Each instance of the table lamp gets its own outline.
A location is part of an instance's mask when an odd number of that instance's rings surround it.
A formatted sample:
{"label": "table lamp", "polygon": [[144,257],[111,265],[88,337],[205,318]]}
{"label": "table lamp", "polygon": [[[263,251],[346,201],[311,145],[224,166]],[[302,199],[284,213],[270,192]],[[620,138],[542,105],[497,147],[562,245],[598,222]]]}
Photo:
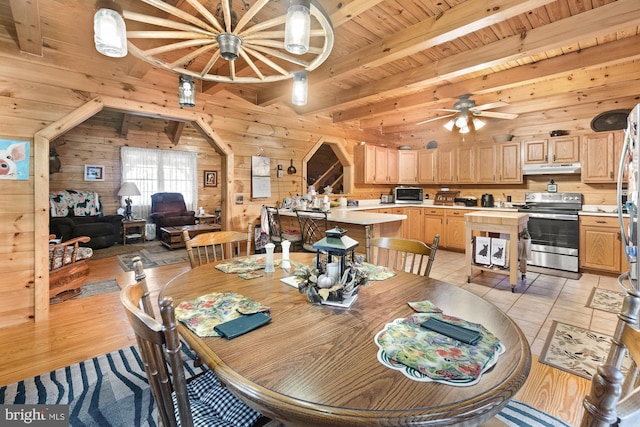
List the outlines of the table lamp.
{"label": "table lamp", "polygon": [[132,201],[130,197],[133,196],[137,196],[142,195],[134,182],[123,182],[120,189],[117,194],[118,196],[125,197],[126,208],[125,209],[125,220],[130,220],[133,218],[132,213],[132,209],[131,205]]}

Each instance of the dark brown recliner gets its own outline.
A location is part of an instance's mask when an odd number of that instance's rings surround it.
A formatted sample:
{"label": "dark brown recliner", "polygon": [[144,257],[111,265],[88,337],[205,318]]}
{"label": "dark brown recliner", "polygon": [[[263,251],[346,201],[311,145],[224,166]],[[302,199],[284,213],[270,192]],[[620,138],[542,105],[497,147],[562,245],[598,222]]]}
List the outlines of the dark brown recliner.
{"label": "dark brown recliner", "polygon": [[182,194],[178,193],[164,192],[151,195],[151,211],[150,216],[151,220],[156,226],[156,238],[160,239],[161,235],[160,228],[165,227],[191,225],[195,225],[195,212],[187,209]]}

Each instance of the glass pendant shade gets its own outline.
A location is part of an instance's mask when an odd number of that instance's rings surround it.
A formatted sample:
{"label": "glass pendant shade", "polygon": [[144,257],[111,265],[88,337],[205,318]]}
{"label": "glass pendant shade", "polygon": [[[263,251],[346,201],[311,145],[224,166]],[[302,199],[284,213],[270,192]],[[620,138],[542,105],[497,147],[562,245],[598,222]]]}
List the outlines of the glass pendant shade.
{"label": "glass pendant shade", "polygon": [[307,71],[294,71],[293,74],[292,97],[292,104],[297,105],[306,105],[307,101],[308,90],[308,86]]}
{"label": "glass pendant shade", "polygon": [[466,115],[461,115],[455,120],[455,124],[458,128],[462,129],[462,128],[467,126],[467,119]]}
{"label": "glass pendant shade", "polygon": [[452,119],[443,125],[442,126],[447,130],[450,132],[454,129],[453,128],[456,124],[456,123],[455,119]]}
{"label": "glass pendant shade", "polygon": [[460,128],[460,132],[461,134],[465,134],[470,132],[470,130],[468,126],[463,126],[465,127]]}
{"label": "glass pendant shade", "polygon": [[179,105],[187,107],[195,107],[195,85],[193,77],[188,75],[180,75],[179,80],[179,87],[178,91],[179,99]]}
{"label": "glass pendant shade", "polygon": [[309,50],[310,30],[310,0],[291,0],[288,10],[285,25],[285,37],[284,41],[286,50],[291,53],[298,54],[304,54]]}
{"label": "glass pendant shade", "polygon": [[442,126],[445,127],[448,131],[452,131],[454,126],[455,126],[455,121],[454,119],[450,119],[445,125]]}
{"label": "glass pendant shade", "polygon": [[[126,28],[124,20],[119,12],[110,8],[102,7],[97,10],[94,16],[94,42],[97,51],[105,56],[119,58],[127,55],[127,47]],[[114,3],[113,7],[117,7]]]}
{"label": "glass pendant shade", "polygon": [[486,123],[483,121],[477,118],[473,118],[472,121],[475,129],[478,130],[485,126]]}

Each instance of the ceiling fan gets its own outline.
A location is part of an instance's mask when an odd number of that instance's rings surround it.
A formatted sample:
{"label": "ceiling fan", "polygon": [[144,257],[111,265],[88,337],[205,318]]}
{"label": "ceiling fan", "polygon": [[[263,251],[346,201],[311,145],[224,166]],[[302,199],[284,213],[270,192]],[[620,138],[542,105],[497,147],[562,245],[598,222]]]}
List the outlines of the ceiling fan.
{"label": "ceiling fan", "polygon": [[511,120],[516,118],[519,114],[484,111],[490,109],[510,105],[503,101],[498,101],[477,106],[474,100],[470,99],[471,94],[464,94],[459,96],[459,100],[454,103],[454,109],[433,109],[439,111],[451,112],[451,114],[436,117],[419,122],[415,125],[420,125],[445,118],[454,117],[443,126],[451,131],[455,125],[459,128],[461,133],[469,133],[469,119],[472,122],[476,130],[484,126],[486,123],[476,117],[486,117]]}

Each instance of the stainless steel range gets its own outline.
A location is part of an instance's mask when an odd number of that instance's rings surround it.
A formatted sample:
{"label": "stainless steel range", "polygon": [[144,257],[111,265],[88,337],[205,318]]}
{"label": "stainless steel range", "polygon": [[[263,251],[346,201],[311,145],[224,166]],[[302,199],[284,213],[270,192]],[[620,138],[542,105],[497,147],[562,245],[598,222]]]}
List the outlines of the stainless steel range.
{"label": "stainless steel range", "polygon": [[582,208],[582,195],[578,193],[559,193],[534,192],[525,194],[525,206],[518,210],[529,214],[528,229],[531,239],[531,259],[527,261],[528,265],[574,272],[579,272],[579,222],[578,213]]}

